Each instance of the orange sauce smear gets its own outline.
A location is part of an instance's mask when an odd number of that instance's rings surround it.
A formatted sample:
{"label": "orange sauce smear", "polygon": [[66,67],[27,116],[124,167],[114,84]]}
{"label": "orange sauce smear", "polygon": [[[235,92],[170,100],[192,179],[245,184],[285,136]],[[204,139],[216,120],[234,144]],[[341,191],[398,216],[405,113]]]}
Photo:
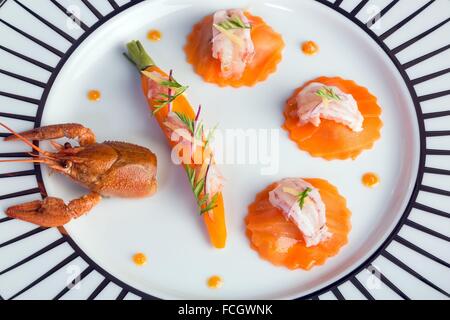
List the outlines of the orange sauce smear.
{"label": "orange sauce smear", "polygon": [[162,34],[159,30],[151,29],[147,34],[147,39],[153,42],[157,42],[157,41],[161,40],[162,36]]}
{"label": "orange sauce smear", "polygon": [[207,284],[209,288],[214,289],[218,289],[222,287],[223,283],[223,281],[221,277],[216,275],[217,276],[212,276],[208,279]]}
{"label": "orange sauce smear", "polygon": [[372,172],[367,172],[369,173],[365,173],[362,177],[362,181],[363,185],[367,187],[372,188],[376,186],[380,183],[380,179],[378,175]]}
{"label": "orange sauce smear", "polygon": [[88,99],[91,101],[99,101],[101,98],[101,92],[98,90],[90,90],[87,95]]}
{"label": "orange sauce smear", "polygon": [[317,54],[319,51],[319,47],[317,43],[313,41],[307,41],[302,44],[302,52],[306,55],[312,56]]}
{"label": "orange sauce smear", "polygon": [[138,266],[142,266],[146,264],[147,262],[147,258],[145,254],[141,253],[136,253],[133,257],[133,262]]}

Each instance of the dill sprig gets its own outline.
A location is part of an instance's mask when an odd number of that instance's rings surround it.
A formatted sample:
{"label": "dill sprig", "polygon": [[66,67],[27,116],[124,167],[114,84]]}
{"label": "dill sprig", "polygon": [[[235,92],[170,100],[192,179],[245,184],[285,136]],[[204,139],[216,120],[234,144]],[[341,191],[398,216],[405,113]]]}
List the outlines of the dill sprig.
{"label": "dill sprig", "polygon": [[[187,164],[184,165],[185,169],[193,192],[201,215],[213,209],[217,206],[218,197],[218,193],[214,194],[210,200],[210,195],[206,191],[206,180],[210,166],[208,165],[206,173],[204,176],[196,178],[195,169]],[[180,121],[185,125],[192,136],[194,141],[200,141],[204,145],[203,149],[206,150],[214,131],[210,131],[205,141],[203,140],[204,132],[204,127],[203,122],[199,120],[201,109],[201,105],[200,105],[194,119],[190,118],[186,114],[174,111]],[[212,155],[210,160],[212,160]]]}
{"label": "dill sprig", "polygon": [[169,105],[185,92],[189,87],[190,86],[184,86],[182,85],[172,78],[172,80],[161,80],[158,84],[164,87],[166,87],[173,90],[173,94],[166,94],[162,93],[158,94],[164,99],[159,99],[153,100],[159,105],[154,106],[154,109],[153,114],[157,113],[160,110],[166,106]]}
{"label": "dill sprig", "polygon": [[311,188],[307,187],[304,191],[298,194],[298,202],[301,209],[303,209],[304,204],[306,199],[308,195],[312,190]]}
{"label": "dill sprig", "polygon": [[175,113],[180,120],[184,123],[191,134],[194,134],[194,129],[195,125],[194,124],[195,120],[192,119],[187,116],[183,113],[175,111]]}
{"label": "dill sprig", "polygon": [[216,130],[218,126],[219,125],[215,125],[212,129],[209,130],[205,140],[205,150],[206,148],[209,144],[213,137]]}
{"label": "dill sprig", "polygon": [[174,101],[187,90],[190,86],[183,86],[172,77],[172,69],[169,77],[167,80],[153,74],[153,73],[146,71],[142,71],[143,75],[154,81],[159,85],[163,87],[168,88],[168,94],[163,93],[159,93],[160,99],[156,99],[153,101],[159,104],[154,106],[153,115],[159,111],[166,106],[171,104]]}
{"label": "dill sprig", "polygon": [[243,29],[251,29],[251,24],[246,25],[239,16],[234,16],[221,22],[215,25],[225,29],[223,30]]}
{"label": "dill sprig", "polygon": [[161,80],[161,82],[159,82],[159,85],[170,88],[174,89],[178,89],[186,87],[184,86],[183,86],[175,80],[173,78],[170,80]]}
{"label": "dill sprig", "polygon": [[203,191],[206,181],[206,176],[200,179],[196,179],[195,174],[195,169],[190,166],[186,164],[184,167],[186,172],[193,192],[197,202],[198,208],[199,206],[199,211],[201,215],[213,209],[217,206],[218,193],[214,194],[209,201],[209,194],[207,193],[202,194],[202,189]]}
{"label": "dill sprig", "polygon": [[328,87],[324,87],[318,90],[317,90],[315,94],[323,99],[327,101],[332,100],[339,101],[342,99],[334,92],[333,88]]}
{"label": "dill sprig", "polygon": [[[201,140],[202,140],[204,131],[204,126],[203,122],[198,120],[189,118],[189,117],[184,114],[179,112],[175,112],[175,113],[180,120],[187,128],[189,132],[193,137],[196,141]],[[209,139],[211,138],[209,133],[208,137],[205,142],[205,148]]]}
{"label": "dill sprig", "polygon": [[[212,210],[217,207],[217,202],[219,194],[217,193],[215,194],[214,194],[210,201],[206,205],[205,207],[201,209],[200,214],[203,214],[211,210]],[[205,194],[205,198],[207,199],[209,197],[208,194]]]}

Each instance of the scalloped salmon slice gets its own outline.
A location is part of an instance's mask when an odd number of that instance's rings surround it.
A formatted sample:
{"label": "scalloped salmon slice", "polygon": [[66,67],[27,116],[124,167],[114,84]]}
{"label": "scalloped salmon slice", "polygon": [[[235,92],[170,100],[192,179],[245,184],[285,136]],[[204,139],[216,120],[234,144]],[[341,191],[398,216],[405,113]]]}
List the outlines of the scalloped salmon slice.
{"label": "scalloped salmon slice", "polygon": [[[383,124],[380,118],[381,111],[376,98],[366,88],[359,86],[352,80],[347,80],[337,77],[330,78],[326,77],[320,77],[306,83],[305,85],[295,90],[294,94],[287,100],[284,111],[285,121],[283,127],[288,131],[290,139],[297,143],[299,148],[310,153],[313,157],[321,157],[328,160],[339,159],[354,159],[365,150],[372,148],[375,141],[381,137],[381,129]],[[317,127],[309,123],[304,125],[299,125],[297,115],[295,114],[296,104],[296,97],[300,91],[312,82],[319,82],[329,86],[335,86],[347,93],[352,94],[357,102],[359,110],[364,117],[363,132],[355,132],[345,126],[334,121],[322,119],[321,124]]]}
{"label": "scalloped salmon slice", "polygon": [[252,26],[251,33],[252,40],[255,48],[255,55],[251,63],[247,65],[241,79],[236,79],[232,78],[226,79],[221,76],[220,61],[212,57],[212,28],[213,16],[209,15],[204,18],[198,23],[194,25],[192,32],[188,35],[186,44],[184,48],[188,62],[193,65],[195,72],[199,74],[206,82],[214,83],[220,86],[230,86],[234,87],[249,86],[253,86],[258,82],[266,80],[270,74],[276,71],[276,67],[282,58],[282,52],[285,45],[281,35],[277,33],[259,17],[254,16],[247,12],[244,13]]}

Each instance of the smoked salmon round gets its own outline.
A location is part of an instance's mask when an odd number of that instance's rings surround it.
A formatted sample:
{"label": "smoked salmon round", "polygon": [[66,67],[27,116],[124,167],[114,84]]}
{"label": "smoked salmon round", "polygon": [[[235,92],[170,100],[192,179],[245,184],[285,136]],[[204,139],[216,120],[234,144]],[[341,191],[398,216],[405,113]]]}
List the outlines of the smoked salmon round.
{"label": "smoked salmon round", "polygon": [[[282,127],[288,131],[290,139],[297,143],[299,148],[309,153],[315,157],[321,157],[327,160],[339,159],[344,160],[349,158],[354,159],[364,151],[373,147],[375,141],[380,138],[383,124],[380,118],[381,110],[376,97],[370,93],[367,89],[358,85],[353,81],[344,79],[337,77],[320,77],[306,83],[305,85],[295,90],[294,94],[287,100],[284,111],[285,121]],[[364,118],[363,129],[361,132],[355,132],[346,126],[331,120],[321,119],[321,123],[317,127],[310,123],[300,125],[296,113],[297,106],[296,97],[305,87],[314,82],[318,82],[328,86],[335,86],[347,94],[351,94],[356,101],[360,112]]]}
{"label": "smoked salmon round", "polygon": [[272,184],[256,195],[255,201],[248,208],[248,214],[245,219],[246,227],[246,233],[253,249],[257,251],[260,257],[278,266],[282,266],[292,269],[299,269],[308,270],[315,266],[324,264],[329,257],[335,256],[348,241],[348,236],[351,229],[351,213],[347,207],[345,198],[341,196],[333,185],[322,179],[303,179],[318,189],[326,208],[326,224],[331,235],[328,239],[324,240],[315,246],[306,247],[302,233],[292,221],[286,218],[282,211],[271,204],[269,200],[269,192],[276,187],[276,183]]}
{"label": "smoked salmon round", "polygon": [[251,25],[251,36],[255,50],[255,55],[251,63],[247,65],[241,78],[222,78],[221,71],[220,61],[212,57],[212,30],[213,16],[209,15],[204,18],[198,23],[194,25],[192,32],[188,35],[186,44],[184,48],[188,62],[193,65],[194,70],[207,82],[216,84],[220,86],[230,86],[234,87],[249,86],[253,86],[258,82],[266,80],[271,73],[275,72],[278,64],[282,58],[282,52],[285,45],[281,35],[277,33],[259,17],[254,16],[245,11],[245,15],[248,19]]}

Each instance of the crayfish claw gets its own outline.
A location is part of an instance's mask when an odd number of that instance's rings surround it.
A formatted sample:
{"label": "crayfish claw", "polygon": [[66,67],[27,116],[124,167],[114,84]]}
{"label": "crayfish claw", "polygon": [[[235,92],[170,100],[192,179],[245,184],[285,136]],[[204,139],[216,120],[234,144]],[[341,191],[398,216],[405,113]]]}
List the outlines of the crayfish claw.
{"label": "crayfish claw", "polygon": [[9,217],[14,218],[35,224],[44,227],[54,227],[61,226],[67,223],[72,219],[63,200],[61,199],[50,197],[48,197],[42,201],[38,200],[10,207],[6,211],[6,213]]}
{"label": "crayfish claw", "polygon": [[79,124],[73,123],[65,123],[67,124],[62,124],[45,126],[37,128],[17,134],[9,136],[5,139],[6,141],[17,140],[19,135],[23,138],[29,140],[46,140],[57,139],[65,137],[65,138],[74,139],[78,140],[80,145],[84,146],[95,143],[96,140],[93,131]]}
{"label": "crayfish claw", "polygon": [[71,221],[71,219],[75,219],[87,213],[96,205],[100,202],[101,198],[100,194],[96,192],[92,192],[79,198],[71,201],[66,205],[62,199],[52,197],[48,197],[41,201],[39,200],[34,201],[10,207],[6,211],[6,213],[9,217],[14,218],[35,224],[44,227],[57,227],[62,226]]}

